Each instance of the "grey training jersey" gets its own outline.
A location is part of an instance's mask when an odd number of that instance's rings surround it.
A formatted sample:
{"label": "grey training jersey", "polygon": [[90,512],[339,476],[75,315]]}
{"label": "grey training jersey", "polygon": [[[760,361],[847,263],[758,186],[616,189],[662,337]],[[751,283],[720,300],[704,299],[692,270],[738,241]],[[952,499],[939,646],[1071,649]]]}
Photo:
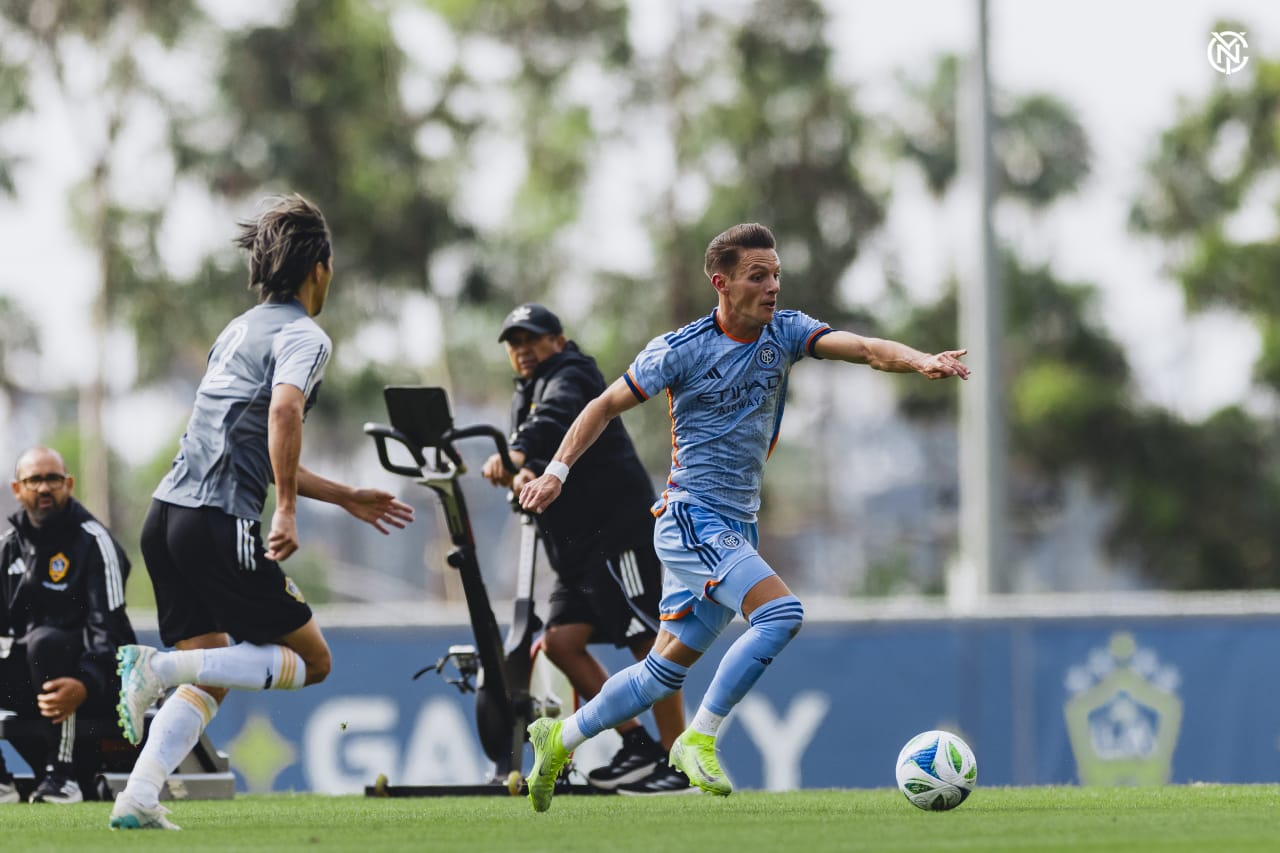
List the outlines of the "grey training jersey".
{"label": "grey training jersey", "polygon": [[263,303],[234,319],[219,335],[209,354],[208,367],[197,392],[193,411],[171,469],[152,495],[157,499],[185,507],[213,506],[239,518],[260,519],[268,485],[274,482],[267,444],[268,412],[273,389],[278,384],[290,384],[300,389],[306,397],[306,410],[312,407],[331,349],[331,341],[296,299],[285,303]]}

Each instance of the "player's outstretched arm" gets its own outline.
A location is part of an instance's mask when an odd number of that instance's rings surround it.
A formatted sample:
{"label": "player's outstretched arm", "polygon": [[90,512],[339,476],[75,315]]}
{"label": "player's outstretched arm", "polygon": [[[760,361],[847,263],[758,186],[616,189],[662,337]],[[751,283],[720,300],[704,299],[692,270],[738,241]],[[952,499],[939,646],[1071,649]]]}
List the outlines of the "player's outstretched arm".
{"label": "player's outstretched arm", "polygon": [[877,370],[902,373],[916,372],[932,380],[954,376],[964,379],[968,378],[971,370],[959,359],[968,352],[964,349],[928,354],[895,341],[866,337],[843,331],[835,331],[821,337],[814,345],[814,351],[819,357],[869,365]]}
{"label": "player's outstretched arm", "polygon": [[383,490],[351,487],[320,476],[300,465],[298,471],[298,494],[304,497],[333,504],[341,507],[353,516],[371,525],[384,535],[389,533],[388,526],[402,529],[414,520],[414,511],[412,507],[396,499],[394,495]]}
{"label": "player's outstretched arm", "polygon": [[572,423],[545,473],[524,485],[520,492],[520,505],[527,511],[540,513],[559,496],[563,483],[562,478],[555,474],[556,463],[563,463],[565,477],[570,466],[597,440],[611,420],[640,402],[623,379],[619,378],[603,392],[589,403]]}

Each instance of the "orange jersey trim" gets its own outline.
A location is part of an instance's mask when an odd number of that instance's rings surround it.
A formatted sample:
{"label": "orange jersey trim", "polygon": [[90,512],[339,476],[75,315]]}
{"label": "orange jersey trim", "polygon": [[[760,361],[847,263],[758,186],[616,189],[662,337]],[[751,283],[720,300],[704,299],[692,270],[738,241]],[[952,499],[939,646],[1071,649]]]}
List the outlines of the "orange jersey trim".
{"label": "orange jersey trim", "polygon": [[648,401],[649,396],[639,385],[631,371],[627,370],[623,377],[629,387],[635,396],[642,402]]}
{"label": "orange jersey trim", "polygon": [[659,617],[660,621],[675,621],[680,619],[692,612],[693,608],[693,605],[691,605],[674,614],[660,614]]}
{"label": "orange jersey trim", "polygon": [[717,327],[725,336],[734,341],[740,343],[752,343],[759,339],[760,333],[758,331],[755,337],[747,339],[737,337],[728,332],[723,325],[718,322],[718,306],[713,312],[713,318]]}
{"label": "orange jersey trim", "polygon": [[805,346],[805,351],[810,355],[816,358],[821,358],[816,353],[814,349],[817,339],[834,330],[829,326],[825,326],[814,331],[807,340]]}

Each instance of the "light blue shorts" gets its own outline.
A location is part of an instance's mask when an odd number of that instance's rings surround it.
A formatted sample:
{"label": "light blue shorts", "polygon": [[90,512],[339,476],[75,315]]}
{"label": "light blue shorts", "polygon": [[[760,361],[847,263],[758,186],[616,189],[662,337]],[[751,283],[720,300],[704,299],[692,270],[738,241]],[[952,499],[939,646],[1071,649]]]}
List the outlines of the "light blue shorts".
{"label": "light blue shorts", "polygon": [[654,536],[655,549],[667,570],[664,574],[663,595],[659,608],[662,627],[688,647],[704,652],[741,609],[743,599],[755,584],[776,573],[757,553],[758,536],[757,525],[730,519],[699,505],[683,501],[671,501],[657,519]]}

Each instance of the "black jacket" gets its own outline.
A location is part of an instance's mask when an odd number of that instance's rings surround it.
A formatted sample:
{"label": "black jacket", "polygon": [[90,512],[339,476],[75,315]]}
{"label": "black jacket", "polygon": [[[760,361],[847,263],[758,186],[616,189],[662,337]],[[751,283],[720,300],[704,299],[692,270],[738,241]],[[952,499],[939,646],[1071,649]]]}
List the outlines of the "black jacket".
{"label": "black jacket", "polygon": [[22,510],[8,518],[13,527],[0,538],[0,635],[21,640],[30,628],[42,625],[83,631],[84,647],[77,673],[67,673],[81,679],[90,693],[103,694],[115,669],[115,653],[119,645],[137,642],[124,606],[124,587],[131,565],[123,549],[105,528],[73,497],[63,512],[35,528]]}
{"label": "black jacket", "polygon": [[[553,568],[563,577],[578,575],[581,561],[592,552],[636,545],[652,539],[653,519],[649,511],[656,498],[653,486],[620,419],[613,419],[596,442],[576,461],[558,499],[536,518]],[[526,454],[526,466],[540,475],[558,448],[570,425],[587,404],[605,390],[605,381],[595,362],[570,341],[564,350],[539,364],[530,379],[517,379],[513,398],[511,447]]]}

